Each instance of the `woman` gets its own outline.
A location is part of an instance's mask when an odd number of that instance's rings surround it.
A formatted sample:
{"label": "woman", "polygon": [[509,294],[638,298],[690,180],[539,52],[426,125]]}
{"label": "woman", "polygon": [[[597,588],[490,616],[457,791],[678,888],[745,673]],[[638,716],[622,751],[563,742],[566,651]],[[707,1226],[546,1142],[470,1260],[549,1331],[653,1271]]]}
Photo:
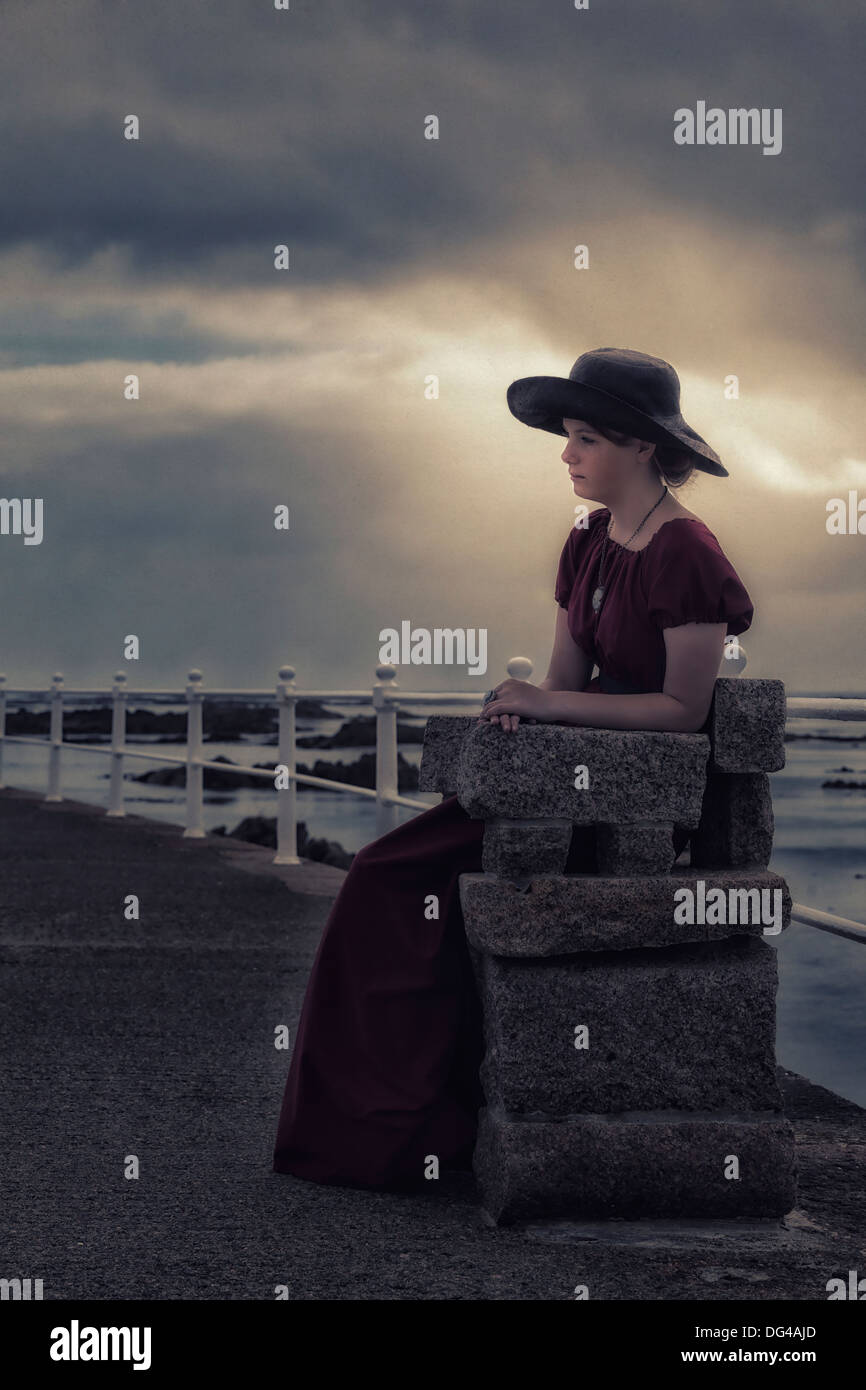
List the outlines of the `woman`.
{"label": "woman", "polygon": [[[522,719],[609,728],[695,732],[706,723],[726,634],[745,632],[753,616],[750,598],[711,532],[671,494],[696,470],[728,476],[717,455],[680,415],[678,375],[667,362],[631,350],[601,349],[581,355],[567,378],[525,377],[508,388],[508,407],[522,423],[567,437],[563,456],[576,494],[604,504],[572,527],[561,553],[554,593],[559,607],[549,672],[539,686],[507,679],[490,692],[481,717],[512,735]],[[460,873],[480,871],[483,822],[471,820],[452,796],[359,851],[328,917],[307,989],[283,1100],[274,1154],[273,1169],[323,1183],[395,1190],[421,1187],[432,1171],[469,1166],[482,1095],[477,1074],[483,1051],[480,1013],[457,894]],[[575,828],[566,872],[592,872],[595,868],[593,831]],[[679,831],[672,844],[672,862],[689,838]],[[424,909],[435,894],[440,914],[431,921]]]}

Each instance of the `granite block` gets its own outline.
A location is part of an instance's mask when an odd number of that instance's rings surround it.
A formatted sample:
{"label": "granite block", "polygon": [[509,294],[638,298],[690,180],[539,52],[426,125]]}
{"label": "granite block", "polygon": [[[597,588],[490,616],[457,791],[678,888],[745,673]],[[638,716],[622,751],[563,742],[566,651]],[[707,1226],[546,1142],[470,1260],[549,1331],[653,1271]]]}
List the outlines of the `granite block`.
{"label": "granite block", "polygon": [[655,950],[605,953],[540,961],[476,956],[486,1049],[480,1072],[486,1103],[513,1113],[553,1115],[670,1109],[685,1111],[777,1111],[782,1108],[774,1061],[777,954],[767,943],[739,936],[726,941]]}
{"label": "granite block", "polygon": [[699,823],[710,743],[705,735],[593,729],[556,725],[520,726],[513,735],[504,733],[499,726],[483,722],[473,724],[463,741],[455,787],[462,807],[474,818],[534,819],[547,817],[568,820],[576,824],[662,822],[694,827]]}
{"label": "granite block", "polygon": [[712,748],[711,768],[716,771],[735,773],[771,772],[779,770],[785,766],[785,739],[786,701],[784,683],[779,680],[757,680],[727,677],[716,680],[708,727]]}
{"label": "granite block", "polygon": [[478,718],[477,714],[469,716],[432,716],[426,721],[419,772],[418,791],[441,792],[448,796],[454,794],[461,747],[470,727],[477,723]]}
{"label": "granite block", "polygon": [[[657,947],[742,935],[759,937],[777,935],[790,924],[791,896],[785,878],[765,868],[705,871],[683,865],[667,875],[619,878],[592,874],[533,876],[519,885],[480,873],[460,874],[459,891],[467,938],[475,948],[494,955],[529,958],[599,951]],[[697,920],[677,920],[691,916]]]}
{"label": "granite block", "polygon": [[543,820],[495,820],[486,822],[482,845],[482,868],[484,873],[505,877],[524,877],[534,874],[558,874],[564,870],[568,857],[573,827],[569,821],[541,819]]}
{"label": "granite block", "polygon": [[609,876],[628,876],[667,873],[675,861],[672,823],[648,823],[643,824],[599,825],[596,829],[596,849],[599,874]]}
{"label": "granite block", "polygon": [[483,1208],[500,1224],[545,1217],[651,1218],[656,1217],[705,1218],[780,1217],[792,1210],[797,1196],[793,1127],[784,1117],[752,1115],[679,1116],[668,1112],[652,1116],[576,1116],[560,1121],[515,1119],[484,1108],[479,1117],[478,1139],[473,1161]]}
{"label": "granite block", "polygon": [[766,867],[771,857],[774,831],[774,817],[769,778],[766,773],[729,773],[709,772],[699,827],[691,836],[690,862],[693,867],[709,868],[753,865]]}

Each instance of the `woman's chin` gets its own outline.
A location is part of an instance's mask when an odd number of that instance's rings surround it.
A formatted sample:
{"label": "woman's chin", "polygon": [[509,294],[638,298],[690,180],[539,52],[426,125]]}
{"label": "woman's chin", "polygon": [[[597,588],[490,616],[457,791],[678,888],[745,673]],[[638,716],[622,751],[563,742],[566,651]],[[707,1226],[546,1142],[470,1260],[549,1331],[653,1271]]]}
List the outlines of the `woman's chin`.
{"label": "woman's chin", "polygon": [[587,490],[579,482],[575,481],[573,484],[573,491],[575,495],[586,501],[597,501],[600,499],[593,498]]}

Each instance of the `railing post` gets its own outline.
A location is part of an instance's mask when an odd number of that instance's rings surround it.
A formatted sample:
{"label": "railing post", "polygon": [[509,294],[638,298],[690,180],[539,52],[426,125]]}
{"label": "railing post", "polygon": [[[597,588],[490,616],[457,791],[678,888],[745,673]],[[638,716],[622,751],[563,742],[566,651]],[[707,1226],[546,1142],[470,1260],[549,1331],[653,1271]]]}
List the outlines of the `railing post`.
{"label": "railing post", "polygon": [[300,865],[302,861],[297,854],[297,820],[295,771],[296,767],[296,718],[295,668],[285,665],[280,668],[276,690],[278,709],[278,763],[288,769],[288,784],[278,790],[277,829],[277,851],[272,862],[279,864]]}
{"label": "railing post", "polygon": [[389,832],[399,824],[399,808],[386,799],[398,793],[398,774],[396,709],[387,697],[391,691],[397,689],[395,668],[390,665],[379,665],[376,669],[377,682],[372,693],[374,708],[376,712],[376,777],[377,809],[377,838]]}
{"label": "railing post", "polygon": [[52,679],[50,726],[49,738],[50,742],[48,791],[44,800],[51,802],[59,802],[64,800],[60,791],[61,769],[61,756],[63,733],[63,675],[56,672]]}
{"label": "railing post", "polygon": [[125,672],[120,671],[115,674],[112,690],[112,737],[111,772],[108,817],[121,817],[125,816],[123,786],[123,749],[126,737],[126,701],[127,693]]}
{"label": "railing post", "polygon": [[202,672],[196,669],[189,671],[189,683],[186,687],[187,711],[186,815],[185,838],[203,838],[205,834],[203,826],[203,770],[200,764],[202,745]]}
{"label": "railing post", "polygon": [[5,733],[6,705],[6,690],[5,688],[6,678],[5,674],[0,674],[0,790],[6,786],[3,777],[3,760]]}

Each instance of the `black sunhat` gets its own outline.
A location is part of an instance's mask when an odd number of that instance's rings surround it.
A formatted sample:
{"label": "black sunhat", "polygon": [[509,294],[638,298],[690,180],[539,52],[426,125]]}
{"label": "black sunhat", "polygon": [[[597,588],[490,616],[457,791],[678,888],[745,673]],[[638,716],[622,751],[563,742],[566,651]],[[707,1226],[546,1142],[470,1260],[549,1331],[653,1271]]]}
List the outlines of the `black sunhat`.
{"label": "black sunhat", "polygon": [[567,378],[545,376],[525,377],[512,382],[506,394],[510,412],[522,423],[567,437],[562,418],[585,419],[626,433],[630,436],[678,448],[689,454],[697,468],[717,476],[729,476],[718,455],[685,421],[680,411],[680,381],[674,368],[662,359],[628,349],[604,348],[585,352],[575,362]]}

